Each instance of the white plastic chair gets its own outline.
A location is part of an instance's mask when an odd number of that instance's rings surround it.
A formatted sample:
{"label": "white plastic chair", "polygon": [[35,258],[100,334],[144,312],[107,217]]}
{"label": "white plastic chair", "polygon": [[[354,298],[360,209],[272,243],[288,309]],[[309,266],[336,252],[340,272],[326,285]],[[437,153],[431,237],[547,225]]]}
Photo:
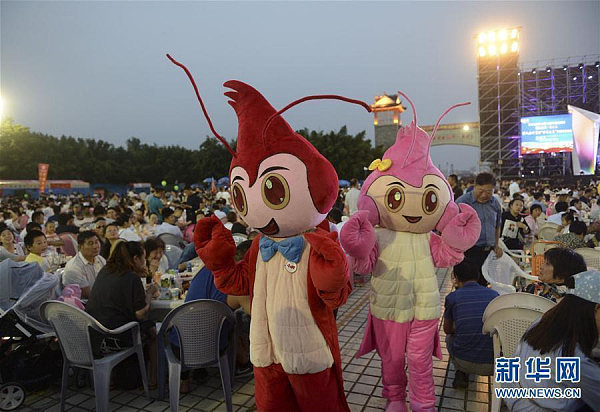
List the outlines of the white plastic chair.
{"label": "white plastic chair", "polygon": [[500,258],[496,258],[495,254],[492,250],[482,265],[482,273],[484,277],[490,284],[491,288],[501,294],[514,293],[517,289],[513,286],[514,278],[519,277],[533,281],[538,281],[539,279],[535,276],[530,275],[523,271],[515,261],[511,257],[504,253]]}
{"label": "white plastic chair", "polygon": [[573,250],[584,258],[588,270],[595,269],[600,269],[600,251],[592,248],[578,248]]}
{"label": "white plastic chair", "polygon": [[[215,366],[219,367],[227,409],[228,412],[233,411],[232,396],[232,388],[235,364],[235,343],[237,339],[236,317],[232,310],[224,303],[212,300],[201,299],[188,302],[170,312],[166,317],[161,325],[158,335],[158,373],[159,399],[164,399],[165,381],[165,363],[168,363],[169,379],[169,392],[170,408],[172,412],[178,410],[180,382],[180,376],[182,369],[194,369]],[[169,341],[170,334],[172,329],[176,329],[180,351],[180,359],[176,357]],[[229,325],[229,330],[227,342],[221,342],[221,332],[226,320]],[[226,345],[225,353],[220,353],[220,349]]]}
{"label": "white plastic chair", "polygon": [[[483,326],[482,333],[492,335],[495,359],[501,356],[510,357],[514,355],[518,344],[528,328],[548,310],[556,304],[548,299],[528,293],[511,293],[497,297],[489,303],[483,315]],[[494,396],[497,384],[493,381],[491,412],[500,412],[501,400]]]}
{"label": "white plastic chair", "polygon": [[559,234],[557,230],[559,226],[559,225],[553,223],[547,222],[539,229],[539,230],[537,235],[539,239],[544,240],[550,241],[554,240],[557,235]]}
{"label": "white plastic chair", "polygon": [[503,241],[501,238],[498,242],[503,252],[514,258],[519,260],[523,265],[524,267],[527,263],[527,260],[528,256],[526,252],[522,250],[513,250],[509,249]]}
{"label": "white plastic chair", "polygon": [[[93,371],[96,405],[96,411],[108,411],[110,383],[110,377],[113,367],[133,354],[137,354],[145,395],[150,400],[144,359],[138,322],[130,322],[114,330],[107,329],[91,316],[85,312],[66,303],[58,301],[47,301],[41,305],[41,315],[54,329],[58,338],[63,356],[63,365],[60,410],[63,411],[68,387],[68,373],[70,365]],[[90,328],[104,335],[119,335],[129,331],[133,338],[133,346],[118,352],[106,355],[99,359],[94,359],[90,337]]]}

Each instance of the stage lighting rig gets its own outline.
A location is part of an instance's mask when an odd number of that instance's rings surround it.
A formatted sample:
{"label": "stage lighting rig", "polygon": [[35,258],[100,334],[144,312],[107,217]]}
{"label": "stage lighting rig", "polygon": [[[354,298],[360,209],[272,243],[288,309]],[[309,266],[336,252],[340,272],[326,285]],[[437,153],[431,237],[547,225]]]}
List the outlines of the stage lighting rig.
{"label": "stage lighting rig", "polygon": [[509,28],[507,29],[493,30],[480,33],[477,37],[478,42],[479,58],[500,56],[519,52],[519,42],[520,28]]}

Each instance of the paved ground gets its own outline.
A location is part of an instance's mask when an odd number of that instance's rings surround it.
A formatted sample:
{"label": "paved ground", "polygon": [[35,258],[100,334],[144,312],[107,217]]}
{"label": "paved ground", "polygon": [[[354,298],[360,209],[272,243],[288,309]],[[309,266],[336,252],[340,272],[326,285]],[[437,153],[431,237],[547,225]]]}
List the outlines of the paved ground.
{"label": "paved ground", "polygon": [[[375,411],[384,409],[386,401],[382,396],[381,371],[381,362],[377,354],[372,353],[360,359],[352,357],[360,345],[367,317],[368,289],[368,284],[364,286],[357,286],[346,304],[338,312],[338,326],[347,398],[352,411]],[[452,366],[448,361],[448,353],[445,348],[443,332],[440,325],[440,332],[444,355],[442,360],[434,360],[434,374],[436,398],[436,405],[440,411],[487,411],[490,397],[488,377],[478,377],[477,381],[471,381],[467,390],[457,390],[452,388],[454,373]],[[180,397],[180,411],[226,411],[218,371],[214,369],[208,382],[200,386],[193,384],[191,393]],[[168,411],[168,401],[148,401],[141,391],[128,391],[112,390],[111,395],[111,410],[126,411]],[[28,394],[25,411],[58,411],[59,389],[58,383],[44,391]],[[235,381],[233,400],[235,411],[254,411],[254,383],[252,379]],[[77,389],[75,385],[71,385],[65,409],[71,411],[94,411],[94,392],[90,388]],[[450,272],[444,269],[437,272],[442,303],[451,289]],[[156,390],[150,393],[156,397]]]}

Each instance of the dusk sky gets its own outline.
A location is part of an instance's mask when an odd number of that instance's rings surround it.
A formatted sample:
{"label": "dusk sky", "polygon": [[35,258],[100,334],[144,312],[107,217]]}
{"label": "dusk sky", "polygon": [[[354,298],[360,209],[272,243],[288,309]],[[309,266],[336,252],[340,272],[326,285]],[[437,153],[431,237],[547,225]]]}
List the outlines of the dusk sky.
{"label": "dusk sky", "polygon": [[[122,145],[131,135],[158,145],[176,144],[195,149],[210,132],[185,74],[165,58],[167,52],[187,66],[193,74],[217,131],[230,140],[237,136],[237,120],[224,95],[224,81],[237,78],[254,86],[278,109],[296,99],[309,94],[338,94],[372,103],[375,94],[405,92],[415,101],[420,125],[432,124],[450,104],[472,100],[473,105],[453,111],[445,122],[477,121],[476,34],[483,30],[521,26],[520,62],[600,54],[600,2],[216,2],[87,2],[37,2],[1,0],[0,92],[4,101],[4,114],[37,132],[103,140]],[[370,138],[374,137],[372,115],[356,106],[334,101],[316,101],[296,106],[283,115],[292,127],[329,131],[347,125],[351,134],[365,130]],[[456,168],[470,168],[478,161],[478,150],[444,146],[432,151],[437,164],[454,163]],[[407,124],[413,116],[408,110],[401,119]]]}

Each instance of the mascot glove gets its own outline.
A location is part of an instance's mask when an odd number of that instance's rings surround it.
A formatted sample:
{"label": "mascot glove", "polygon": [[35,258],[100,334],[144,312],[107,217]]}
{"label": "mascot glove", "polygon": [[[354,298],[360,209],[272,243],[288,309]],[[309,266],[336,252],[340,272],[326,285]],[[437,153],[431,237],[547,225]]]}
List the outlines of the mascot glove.
{"label": "mascot glove", "polygon": [[459,213],[454,216],[445,226],[442,231],[441,237],[443,242],[456,250],[465,251],[472,247],[476,243],[480,236],[481,232],[481,223],[475,210],[470,206],[466,204],[460,204]]}
{"label": "mascot glove", "polygon": [[230,232],[215,215],[210,217],[201,219],[197,224],[194,233],[194,240],[196,252],[207,268],[213,271],[220,270],[233,266],[236,249],[235,243]]}
{"label": "mascot glove", "polygon": [[368,258],[375,247],[376,243],[376,235],[373,226],[369,220],[369,213],[365,210],[359,210],[345,223],[341,230],[340,239],[342,245],[345,251],[350,255],[359,258]]}

